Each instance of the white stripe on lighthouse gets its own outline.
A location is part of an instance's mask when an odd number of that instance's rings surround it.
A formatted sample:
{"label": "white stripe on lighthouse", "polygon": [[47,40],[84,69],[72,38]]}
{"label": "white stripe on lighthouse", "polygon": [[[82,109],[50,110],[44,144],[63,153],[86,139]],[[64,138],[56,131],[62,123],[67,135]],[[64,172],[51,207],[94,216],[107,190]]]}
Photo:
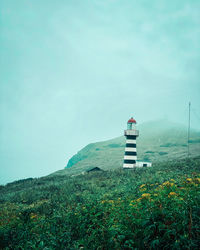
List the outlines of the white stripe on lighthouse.
{"label": "white stripe on lighthouse", "polygon": [[125,150],[125,152],[136,152],[137,151],[136,148],[130,147],[126,147]]}
{"label": "white stripe on lighthouse", "polygon": [[124,154],[124,159],[133,160],[137,160],[137,156],[125,155]]}
{"label": "white stripe on lighthouse", "polygon": [[127,139],[126,141],[126,145],[127,143],[136,144],[136,140],[132,139]]}

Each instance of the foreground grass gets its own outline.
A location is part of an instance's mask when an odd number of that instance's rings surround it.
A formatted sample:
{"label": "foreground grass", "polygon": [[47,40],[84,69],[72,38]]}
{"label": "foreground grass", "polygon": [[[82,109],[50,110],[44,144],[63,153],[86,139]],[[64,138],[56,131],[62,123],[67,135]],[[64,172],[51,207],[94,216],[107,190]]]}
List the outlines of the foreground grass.
{"label": "foreground grass", "polygon": [[199,206],[200,200],[200,159],[193,159],[184,161],[159,164],[151,168],[131,170],[118,170],[110,172],[91,173],[87,175],[72,178],[66,177],[59,177],[32,179],[15,182],[0,188],[0,248],[11,249],[199,249],[199,221],[200,210]]}

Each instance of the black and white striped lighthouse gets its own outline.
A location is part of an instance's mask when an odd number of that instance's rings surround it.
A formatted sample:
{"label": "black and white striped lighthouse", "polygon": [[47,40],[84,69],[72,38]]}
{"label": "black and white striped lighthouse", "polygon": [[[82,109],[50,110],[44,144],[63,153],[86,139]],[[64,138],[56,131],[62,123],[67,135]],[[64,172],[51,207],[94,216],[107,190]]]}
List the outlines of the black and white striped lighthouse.
{"label": "black and white striped lighthouse", "polygon": [[132,168],[136,167],[137,156],[136,143],[136,139],[139,135],[139,132],[140,131],[136,130],[136,123],[135,118],[134,120],[132,116],[131,119],[128,120],[127,125],[127,130],[124,131],[124,135],[126,138],[126,144],[124,158],[123,168]]}

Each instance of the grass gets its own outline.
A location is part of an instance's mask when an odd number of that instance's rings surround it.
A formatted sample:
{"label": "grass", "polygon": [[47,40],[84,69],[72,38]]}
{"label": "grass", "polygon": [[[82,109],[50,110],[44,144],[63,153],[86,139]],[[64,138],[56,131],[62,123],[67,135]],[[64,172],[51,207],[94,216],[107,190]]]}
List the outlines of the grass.
{"label": "grass", "polygon": [[145,168],[130,170],[117,169],[113,171],[95,172],[74,177],[62,176],[52,176],[35,179],[22,180],[2,186],[0,190],[0,248],[5,249],[199,249],[200,244],[199,240],[200,190],[200,158],[196,158],[164,163],[157,163],[151,168]]}

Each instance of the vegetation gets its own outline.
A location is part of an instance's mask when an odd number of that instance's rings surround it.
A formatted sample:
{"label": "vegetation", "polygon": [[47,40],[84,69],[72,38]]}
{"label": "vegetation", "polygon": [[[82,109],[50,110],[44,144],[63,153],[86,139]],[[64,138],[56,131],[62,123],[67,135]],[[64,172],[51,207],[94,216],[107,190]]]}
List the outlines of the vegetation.
{"label": "vegetation", "polygon": [[118,169],[113,171],[93,172],[75,177],[61,176],[54,176],[36,179],[31,179],[14,182],[1,187],[0,192],[0,248],[5,249],[199,249],[200,245],[199,239],[200,191],[200,158],[173,162],[156,164],[151,168],[143,168],[131,170]]}

